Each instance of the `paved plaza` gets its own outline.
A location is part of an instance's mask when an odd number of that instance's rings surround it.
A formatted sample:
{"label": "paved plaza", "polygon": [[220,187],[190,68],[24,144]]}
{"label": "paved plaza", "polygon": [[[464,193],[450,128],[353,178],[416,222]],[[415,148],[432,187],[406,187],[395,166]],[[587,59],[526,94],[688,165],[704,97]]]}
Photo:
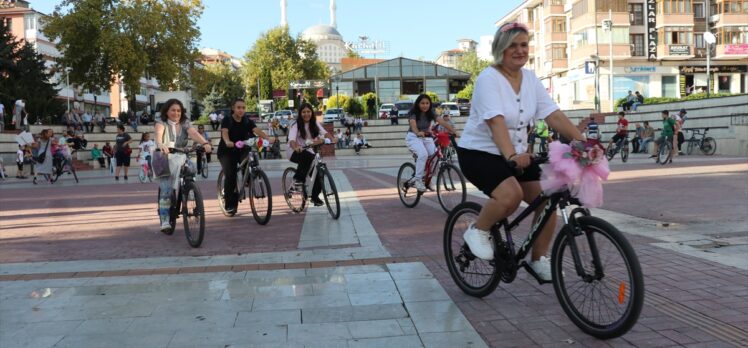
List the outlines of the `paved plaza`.
{"label": "paved plaza", "polygon": [[[441,242],[446,216],[433,193],[427,193],[415,209],[405,208],[398,199],[395,183],[397,168],[410,156],[369,156],[328,158],[341,198],[341,218],[332,221],[324,207],[310,207],[300,215],[291,212],[280,194],[280,174],[291,163],[282,159],[262,161],[274,193],[272,218],[266,227],[256,224],[245,201],[234,218],[224,218],[217,205],[215,179],[221,166],[212,162],[210,178],[199,181],[206,205],[206,236],[201,248],[189,248],[180,222],[173,236],[158,233],[155,183],[139,184],[133,167],[128,184],[103,171],[81,171],[78,185],[68,177],[52,185],[38,185],[12,179],[0,183],[0,347],[597,347],[739,347],[748,345],[748,165],[746,158],[686,156],[676,158],[671,166],[656,165],[643,155],[633,155],[627,164],[613,159],[603,207],[592,211],[624,232],[638,254],[646,281],[645,307],[636,326],[621,338],[602,341],[583,333],[564,315],[551,285],[541,285],[522,271],[512,284],[502,284],[490,295],[478,300],[461,293],[448,274]],[[469,201],[484,202],[484,196],[469,185]]]}

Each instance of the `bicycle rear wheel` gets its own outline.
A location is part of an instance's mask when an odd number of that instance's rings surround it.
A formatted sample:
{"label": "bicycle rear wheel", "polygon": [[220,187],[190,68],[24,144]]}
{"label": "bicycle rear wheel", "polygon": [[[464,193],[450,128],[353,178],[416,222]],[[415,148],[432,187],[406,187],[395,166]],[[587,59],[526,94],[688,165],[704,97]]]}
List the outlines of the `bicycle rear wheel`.
{"label": "bicycle rear wheel", "polygon": [[688,155],[692,155],[694,151],[694,149],[698,146],[698,142],[696,139],[692,138],[687,141],[688,142],[687,149],[687,153]]}
{"label": "bicycle rear wheel", "polygon": [[415,207],[418,203],[422,194],[415,189],[415,168],[414,163],[406,162],[399,168],[397,179],[397,187],[400,200],[406,207],[411,208]]}
{"label": "bicycle rear wheel", "polygon": [[606,156],[609,161],[613,159],[615,155],[616,152],[615,145],[616,147],[615,143],[610,143],[607,147],[605,152],[606,154]]}
{"label": "bicycle rear wheel", "polygon": [[224,215],[225,216],[230,217],[235,215],[238,209],[231,212],[227,211],[225,207],[224,186],[224,173],[222,169],[219,173],[217,180],[216,188],[219,207]]}
{"label": "bicycle rear wheel", "polygon": [[251,184],[249,187],[249,199],[252,212],[254,217],[258,224],[263,225],[267,224],[271,218],[272,208],[272,195],[269,180],[266,174],[258,167],[254,172],[254,176],[251,180]]}
{"label": "bicycle rear wheel", "polygon": [[493,292],[500,282],[500,273],[494,262],[481,259],[473,255],[462,237],[470,225],[476,221],[481,208],[479,204],[472,202],[465,202],[456,206],[450,213],[445,226],[443,243],[445,258],[451,277],[461,290],[470,296],[483,297]]}
{"label": "bicycle rear wheel", "polygon": [[662,165],[668,164],[672,156],[672,144],[667,140],[660,145],[658,156],[657,159],[657,163],[658,163]]}
{"label": "bicycle rear wheel", "polygon": [[627,142],[621,149],[621,158],[622,162],[626,163],[628,159],[629,155],[629,146]]}
{"label": "bicycle rear wheel", "polygon": [[450,213],[454,207],[461,203],[465,202],[467,194],[466,189],[466,181],[460,170],[455,166],[451,164],[446,164],[441,167],[438,173],[436,187],[437,197],[442,208],[448,213]]}
{"label": "bicycle rear wheel", "polygon": [[145,183],[148,179],[148,174],[145,169],[144,166],[141,166],[138,172],[138,176],[139,180],[141,183]]}
{"label": "bicycle rear wheel", "polygon": [[205,218],[203,200],[200,190],[193,182],[188,182],[184,184],[182,195],[183,195],[183,199],[182,214],[186,238],[191,247],[196,248],[200,246],[203,240],[205,227]]}
{"label": "bicycle rear wheel", "polygon": [[[605,221],[595,217],[581,217],[577,219],[581,232],[578,236],[573,236],[574,232],[568,225],[559,233],[553,245],[551,265],[554,289],[561,305],[568,317],[583,331],[598,338],[605,339],[618,337],[629,331],[637,321],[642,309],[645,294],[643,276],[637,256],[628,241],[616,228]],[[577,254],[575,258],[572,244],[576,246]],[[578,266],[575,259],[582,261]],[[578,273],[577,266],[583,274]]]}
{"label": "bicycle rear wheel", "polygon": [[716,141],[714,138],[710,137],[706,137],[703,141],[700,148],[703,154],[708,155],[713,155],[716,151],[717,146]]}
{"label": "bicycle rear wheel", "polygon": [[200,173],[203,178],[208,178],[209,172],[208,166],[207,159],[205,154],[204,153],[201,159],[201,173]]}
{"label": "bicycle rear wheel", "polygon": [[324,196],[324,200],[330,214],[333,219],[338,219],[340,215],[340,206],[338,192],[334,181],[331,175],[327,169],[323,167],[321,170],[321,174],[318,180],[322,180],[322,191]]}
{"label": "bicycle rear wheel", "polygon": [[296,172],[296,169],[292,167],[287,167],[284,171],[282,178],[282,188],[284,197],[289,207],[293,212],[298,213],[304,210],[306,203],[306,196],[303,188],[295,187],[293,178]]}

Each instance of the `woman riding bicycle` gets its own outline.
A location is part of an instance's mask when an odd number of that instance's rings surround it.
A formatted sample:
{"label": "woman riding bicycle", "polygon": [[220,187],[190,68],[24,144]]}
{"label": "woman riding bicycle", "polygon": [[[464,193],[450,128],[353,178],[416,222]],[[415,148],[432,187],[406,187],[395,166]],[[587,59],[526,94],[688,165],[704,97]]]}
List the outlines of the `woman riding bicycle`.
{"label": "woman riding bicycle", "polygon": [[[521,68],[528,62],[529,35],[527,27],[518,23],[507,23],[497,30],[492,48],[494,64],[482,71],[476,80],[470,114],[457,147],[459,163],[466,178],[489,197],[474,224],[470,225],[463,237],[473,254],[482,259],[491,260],[494,254],[489,232],[492,225],[512,214],[523,200],[529,203],[542,192],[539,181],[541,171],[538,165],[532,163],[532,154],[527,153],[527,127],[532,121],[543,120],[563,136],[570,139],[582,140],[583,136],[552,100],[533,71]],[[550,263],[546,256],[555,226],[555,214],[545,226],[533,248],[531,267],[544,280],[551,280]],[[513,169],[509,161],[515,162],[518,170]],[[536,216],[543,209],[542,204],[536,212]]]}
{"label": "woman riding bicycle", "polygon": [[408,114],[409,124],[409,128],[406,134],[406,145],[417,157],[415,167],[415,186],[418,192],[423,192],[427,190],[422,180],[424,175],[427,159],[435,153],[435,148],[434,139],[428,135],[432,126],[432,122],[436,122],[441,126],[447,129],[450,133],[455,134],[456,132],[452,125],[442,119],[442,117],[437,117],[432,107],[432,102],[429,96],[425,94],[421,94],[417,98]]}
{"label": "woman riding bicycle", "polygon": [[217,154],[224,173],[224,189],[225,207],[226,211],[229,215],[233,215],[236,211],[238,203],[238,196],[236,191],[237,179],[237,166],[248,153],[235,146],[236,142],[245,140],[258,136],[265,139],[269,139],[265,132],[255,124],[252,120],[245,116],[246,105],[243,99],[236,99],[232,104],[232,114],[222,120],[220,129],[221,133],[221,139],[218,148]]}
{"label": "woman riding bicycle", "polygon": [[158,208],[162,232],[168,233],[171,229],[169,218],[169,213],[172,202],[172,190],[175,190],[177,186],[181,167],[186,160],[186,154],[178,153],[169,154],[169,148],[182,148],[187,147],[188,137],[197,143],[203,145],[206,152],[211,152],[211,146],[198,132],[196,128],[192,126],[182,102],[176,99],[170,99],[162,107],[160,113],[160,119],[155,121],[155,137],[157,149],[164,154],[168,154],[169,170],[169,176],[163,176],[159,178],[160,195],[158,200],[159,204]]}
{"label": "woman riding bicycle", "polygon": [[[307,175],[310,173],[311,165],[315,158],[315,152],[309,147],[305,152],[303,148],[309,141],[313,145],[320,145],[326,142],[323,138],[329,139],[333,144],[336,140],[332,135],[326,132],[321,124],[316,120],[313,107],[308,103],[302,103],[298,110],[298,115],[294,124],[289,128],[288,137],[287,155],[290,161],[298,164],[294,179],[296,187],[302,187],[305,182]],[[312,203],[317,207],[325,204],[319,197],[321,190],[322,180],[315,180],[312,190],[311,199]]]}

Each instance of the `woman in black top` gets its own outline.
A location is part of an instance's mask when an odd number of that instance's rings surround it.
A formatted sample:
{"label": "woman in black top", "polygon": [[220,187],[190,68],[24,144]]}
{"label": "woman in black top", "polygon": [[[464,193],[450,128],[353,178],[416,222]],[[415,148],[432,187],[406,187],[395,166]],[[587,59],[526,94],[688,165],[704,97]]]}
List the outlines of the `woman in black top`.
{"label": "woman in black top", "polygon": [[243,141],[256,136],[269,140],[268,136],[250,119],[244,116],[246,108],[245,102],[241,99],[236,99],[232,105],[232,114],[228,117],[224,117],[221,123],[221,138],[218,149],[217,155],[222,167],[224,174],[224,187],[225,209],[229,216],[236,213],[238,202],[238,198],[236,190],[237,180],[237,166],[248,152],[234,146],[237,141]]}
{"label": "woman in black top", "polygon": [[120,169],[124,167],[124,180],[128,180],[128,171],[130,164],[130,155],[129,144],[132,140],[132,139],[127,132],[126,134],[124,125],[121,124],[117,126],[117,134],[115,140],[115,155],[116,163],[115,176],[115,180],[119,180]]}

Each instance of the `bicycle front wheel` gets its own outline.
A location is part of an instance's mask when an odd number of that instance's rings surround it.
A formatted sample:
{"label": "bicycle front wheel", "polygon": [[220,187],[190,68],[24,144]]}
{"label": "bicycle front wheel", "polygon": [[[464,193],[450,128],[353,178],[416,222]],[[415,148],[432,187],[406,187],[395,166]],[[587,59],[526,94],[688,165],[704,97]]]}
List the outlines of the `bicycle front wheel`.
{"label": "bicycle front wheel", "polygon": [[690,155],[692,155],[695,149],[698,145],[698,141],[692,138],[688,140],[687,150],[687,154]]}
{"label": "bicycle front wheel", "polygon": [[465,202],[456,206],[449,215],[444,230],[443,245],[445,258],[451,277],[461,290],[472,297],[483,297],[493,292],[500,282],[500,273],[494,262],[481,259],[473,255],[463,238],[464,232],[476,221],[481,209],[479,204],[472,202]]}
{"label": "bicycle front wheel", "polygon": [[451,164],[445,164],[438,172],[436,189],[438,201],[445,212],[450,213],[454,207],[466,200],[467,193],[466,190],[466,181],[460,170],[455,166]]}
{"label": "bicycle front wheel", "polygon": [[289,207],[293,212],[298,213],[304,210],[306,203],[306,197],[303,187],[295,187],[294,180],[294,176],[296,172],[296,169],[292,167],[287,167],[284,171],[282,178],[282,189],[284,197]]}
{"label": "bicycle front wheel", "polygon": [[668,164],[672,156],[672,144],[667,140],[660,145],[659,151],[657,159],[657,163],[658,163],[662,165]]}
{"label": "bicycle front wheel", "polygon": [[200,246],[203,240],[205,227],[205,218],[203,200],[200,190],[193,182],[189,182],[184,185],[183,191],[182,214],[186,238],[191,247],[196,248]]}
{"label": "bicycle front wheel", "polygon": [[271,217],[272,209],[272,195],[269,180],[265,172],[258,168],[254,173],[249,190],[249,199],[252,212],[254,217],[258,224],[263,225],[268,223]]}
{"label": "bicycle front wheel", "polygon": [[238,210],[234,210],[231,212],[227,211],[225,206],[224,183],[225,175],[222,169],[219,173],[217,180],[216,188],[219,207],[224,215],[228,217],[234,216]]}
{"label": "bicycle front wheel", "polygon": [[330,214],[333,219],[338,219],[340,215],[340,208],[338,192],[334,181],[331,175],[328,170],[325,168],[323,168],[321,177],[317,180],[322,180],[322,191],[324,196],[324,200]]}
{"label": "bicycle front wheel", "polygon": [[708,155],[713,155],[716,151],[717,146],[715,138],[709,137],[704,138],[704,139],[700,148],[703,154]]}
{"label": "bicycle front wheel", "polygon": [[141,166],[138,172],[138,176],[139,180],[141,183],[145,183],[148,179],[148,175],[144,167],[142,166]]}
{"label": "bicycle front wheel", "polygon": [[203,155],[201,159],[201,176],[204,178],[208,178],[209,172],[207,160],[205,155]]}
{"label": "bicycle front wheel", "polygon": [[399,168],[397,179],[397,187],[400,200],[406,207],[411,208],[415,207],[419,201],[422,193],[418,192],[415,186],[415,167],[413,163],[407,162]]}
{"label": "bicycle front wheel", "polygon": [[616,151],[615,147],[615,143],[612,143],[608,145],[606,149],[606,156],[609,161],[613,159],[615,155]]}
{"label": "bicycle front wheel", "polygon": [[621,150],[621,158],[622,162],[626,163],[628,159],[629,155],[629,148],[628,144],[627,144],[623,146]]}
{"label": "bicycle front wheel", "polygon": [[616,228],[605,221],[595,217],[580,217],[577,221],[581,230],[577,237],[570,226],[566,226],[557,236],[553,246],[551,264],[554,289],[561,305],[568,317],[583,331],[597,338],[606,339],[618,337],[629,331],[637,321],[642,309],[645,294],[643,276],[637,256],[628,241]]}

